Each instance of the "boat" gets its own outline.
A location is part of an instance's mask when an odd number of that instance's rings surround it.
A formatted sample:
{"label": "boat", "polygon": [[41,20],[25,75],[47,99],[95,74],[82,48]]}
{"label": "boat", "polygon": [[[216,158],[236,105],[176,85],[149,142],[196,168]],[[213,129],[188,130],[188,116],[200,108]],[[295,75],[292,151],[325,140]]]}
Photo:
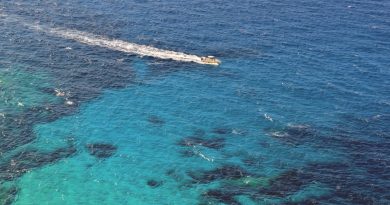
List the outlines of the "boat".
{"label": "boat", "polygon": [[218,65],[222,62],[221,61],[217,59],[213,56],[207,56],[205,57],[201,57],[201,60],[203,64]]}

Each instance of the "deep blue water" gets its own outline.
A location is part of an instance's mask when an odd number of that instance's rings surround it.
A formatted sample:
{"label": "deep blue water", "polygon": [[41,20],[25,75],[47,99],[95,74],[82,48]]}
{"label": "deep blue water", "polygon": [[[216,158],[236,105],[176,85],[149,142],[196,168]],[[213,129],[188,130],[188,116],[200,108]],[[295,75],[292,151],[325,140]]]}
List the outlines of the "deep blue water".
{"label": "deep blue water", "polygon": [[[251,1],[150,1],[146,0],[128,1],[75,1],[36,1],[0,1],[0,204],[273,204],[390,204],[390,22],[390,3],[385,1]],[[140,57],[76,42],[29,29],[24,24],[34,22],[50,27],[63,27],[170,50],[200,55],[215,55],[223,62],[218,67]],[[56,89],[66,92],[66,97],[56,96]],[[65,97],[76,104],[65,105]]]}

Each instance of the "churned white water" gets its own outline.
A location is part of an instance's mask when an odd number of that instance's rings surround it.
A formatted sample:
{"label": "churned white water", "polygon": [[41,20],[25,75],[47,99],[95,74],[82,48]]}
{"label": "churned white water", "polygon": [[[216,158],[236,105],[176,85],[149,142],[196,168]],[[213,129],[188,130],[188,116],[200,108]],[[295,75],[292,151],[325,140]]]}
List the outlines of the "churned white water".
{"label": "churned white water", "polygon": [[10,16],[4,13],[0,13],[0,17],[4,20],[13,21],[17,23],[21,23],[27,27],[33,30],[45,33],[46,34],[80,42],[81,43],[93,46],[97,46],[106,48],[127,53],[134,54],[141,56],[146,56],[155,58],[172,60],[176,61],[187,62],[191,62],[201,64],[206,64],[202,61],[200,56],[167,50],[156,48],[151,46],[143,45],[138,44],[116,39],[111,39],[106,37],[72,29],[60,28],[55,28],[42,25],[35,23],[30,23],[24,20],[17,16]]}
{"label": "churned white water", "polygon": [[96,35],[89,33],[76,30],[57,28],[51,28],[45,32],[60,37],[73,40],[89,45],[102,47],[118,51],[134,54],[142,56],[147,56],[162,59],[168,59],[178,61],[199,63],[200,64],[204,64],[199,56],[182,53],[168,50],[159,49],[151,46],[141,45],[124,41],[123,40],[111,39],[101,36]]}

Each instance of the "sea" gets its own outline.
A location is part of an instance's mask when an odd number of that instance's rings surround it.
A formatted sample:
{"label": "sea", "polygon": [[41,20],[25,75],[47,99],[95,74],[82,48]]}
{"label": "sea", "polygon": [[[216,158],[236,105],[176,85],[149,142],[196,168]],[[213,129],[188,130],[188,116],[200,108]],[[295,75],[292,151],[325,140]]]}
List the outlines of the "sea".
{"label": "sea", "polygon": [[[319,1],[313,0],[243,0],[237,1],[205,0],[42,0],[0,0],[0,205],[219,205],[312,205],[316,204],[365,205],[389,205],[390,200],[390,1],[374,0]],[[162,53],[171,51],[194,56],[214,56],[222,62],[219,66],[202,64],[124,51],[104,41],[158,48]],[[58,35],[59,30],[78,35],[72,35]],[[91,43],[91,37],[98,39],[100,43]]]}

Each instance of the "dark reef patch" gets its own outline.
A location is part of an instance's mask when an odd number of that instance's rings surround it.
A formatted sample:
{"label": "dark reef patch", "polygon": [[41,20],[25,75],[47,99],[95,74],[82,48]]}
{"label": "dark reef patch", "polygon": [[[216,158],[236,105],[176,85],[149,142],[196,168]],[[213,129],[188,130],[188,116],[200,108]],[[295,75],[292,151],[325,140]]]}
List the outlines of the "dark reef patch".
{"label": "dark reef patch", "polygon": [[155,188],[160,186],[164,183],[161,181],[159,181],[151,179],[152,180],[148,180],[147,183],[147,185],[153,188]]}
{"label": "dark reef patch", "polygon": [[[380,199],[387,195],[387,189],[372,183],[372,179],[366,178],[356,178],[351,169],[351,164],[343,163],[312,163],[305,167],[306,173],[310,175],[315,181],[320,182],[327,185],[331,188],[333,188],[333,192],[331,196],[322,197],[320,201],[330,203],[336,203],[335,199],[336,197],[338,202],[343,201],[350,204],[381,204]],[[371,196],[366,193],[357,192],[357,190],[361,190],[362,187],[375,193],[379,195],[380,197]]]}
{"label": "dark reef patch", "polygon": [[390,143],[383,133],[390,133],[389,127],[387,126],[390,121],[389,116],[376,116],[367,118],[348,115],[346,122],[342,122],[339,127],[332,128],[333,135],[326,137],[322,137],[318,144],[319,147],[332,148],[336,147],[348,154],[348,160],[335,163],[322,163],[318,164],[312,163],[307,165],[307,170],[311,172],[316,176],[316,180],[329,186],[334,189],[333,196],[323,201],[338,204],[341,200],[343,203],[356,204],[386,204],[389,200],[385,198],[390,196],[387,190],[390,190],[390,183],[387,182],[390,180]]}
{"label": "dark reef patch", "polygon": [[242,168],[236,165],[224,165],[222,166],[217,168],[213,170],[208,171],[204,171],[188,172],[187,174],[193,179],[193,183],[210,183],[216,180],[238,179],[252,175]]}
{"label": "dark reef patch", "polygon": [[168,170],[167,170],[165,174],[169,176],[171,176],[175,174],[176,172],[176,170],[174,169],[170,169]]}
{"label": "dark reef patch", "polygon": [[15,199],[19,191],[16,187],[12,186],[13,187],[4,187],[1,183],[0,186],[0,204],[3,205],[11,205]]}
{"label": "dark reef patch", "polygon": [[205,138],[197,137],[189,136],[191,137],[187,137],[178,141],[177,144],[181,146],[185,146],[189,147],[196,146],[203,146],[209,148],[216,149],[220,149],[224,147],[225,143],[225,139],[223,138]]}
{"label": "dark reef patch", "polygon": [[26,108],[22,113],[14,114],[8,114],[4,117],[0,118],[0,128],[3,132],[0,132],[0,152],[5,153],[23,145],[27,144],[33,141],[36,137],[32,130],[35,124],[44,123],[48,123],[60,118],[61,117],[69,115],[74,112],[77,108],[73,106],[67,106],[63,104],[50,104],[41,106]]}
{"label": "dark reef patch", "polygon": [[165,124],[165,121],[160,117],[153,115],[152,115],[148,117],[148,122],[149,122],[156,125],[160,125]]}
{"label": "dark reef patch", "polygon": [[[208,171],[187,172],[195,184],[211,183],[217,181],[221,182],[220,186],[207,191],[202,196],[204,201],[213,200],[221,203],[230,204],[239,204],[235,198],[244,194],[255,201],[261,200],[268,197],[281,199],[284,204],[320,204],[324,202],[329,203],[334,203],[333,199],[336,197],[343,200],[347,203],[352,204],[375,204],[376,200],[364,194],[355,192],[348,182],[350,181],[350,176],[346,170],[348,167],[341,163],[319,163],[306,166],[301,169],[293,169],[287,170],[273,177],[262,177],[249,172],[238,166],[234,165],[227,165]],[[310,199],[305,199],[298,202],[292,202],[289,197],[295,194],[314,182],[320,182],[324,184],[330,185],[335,188],[334,193],[327,195]],[[360,182],[359,186],[363,187],[365,185]]]}
{"label": "dark reef patch", "polygon": [[291,201],[283,202],[282,205],[319,205],[320,203],[320,201],[316,199],[306,199],[306,200],[294,202]]}
{"label": "dark reef patch", "polygon": [[7,117],[2,119],[2,123],[0,125],[1,132],[0,133],[0,153],[5,153],[15,148],[23,145],[29,143],[35,139],[35,137],[32,132],[32,125],[30,122],[26,122],[22,117],[18,117],[8,116]]}
{"label": "dark reef patch", "polygon": [[[266,129],[266,132],[271,136],[291,145],[299,145],[307,143],[317,148],[334,149],[340,150],[348,156],[346,160],[332,163],[310,163],[303,167],[299,178],[305,181],[304,177],[312,177],[312,179],[329,187],[332,191],[331,195],[322,197],[315,200],[321,203],[340,204],[385,204],[389,201],[390,195],[387,190],[390,190],[390,185],[388,182],[390,179],[390,148],[389,135],[390,131],[389,127],[390,119],[390,115],[377,115],[366,117],[350,114],[343,116],[344,120],[336,127],[323,127],[322,129],[332,134],[325,135],[321,135],[309,126],[288,126],[282,129]],[[273,192],[280,195],[285,192]],[[263,193],[267,194],[267,190]]]}
{"label": "dark reef patch", "polygon": [[101,143],[95,143],[93,144],[87,144],[86,147],[91,155],[96,157],[99,158],[106,158],[110,157],[116,152],[117,148],[117,147],[111,144]]}
{"label": "dark reef patch", "polygon": [[245,165],[253,167],[259,167],[261,166],[261,162],[265,159],[259,156],[255,156],[251,155],[252,156],[247,156],[242,159],[242,161]]}
{"label": "dark reef patch", "polygon": [[[210,190],[202,194],[202,195],[206,200],[209,199],[222,203],[229,205],[238,205],[242,204],[240,203],[235,199],[235,195],[228,191],[226,192],[219,190]],[[208,204],[211,204],[209,203],[205,202]]]}
{"label": "dark reef patch", "polygon": [[301,172],[295,169],[293,169],[282,173],[273,179],[271,179],[268,186],[260,189],[260,193],[271,196],[278,197],[286,197],[300,190],[301,187],[310,183],[312,179],[312,177],[304,176],[305,175]]}
{"label": "dark reef patch", "polygon": [[4,180],[9,181],[21,176],[23,174],[34,168],[40,167],[48,164],[53,163],[61,159],[69,157],[74,154],[77,150],[74,146],[70,146],[65,148],[59,148],[51,152],[46,153],[40,152],[37,150],[22,151],[14,155],[0,164],[0,180]]}

